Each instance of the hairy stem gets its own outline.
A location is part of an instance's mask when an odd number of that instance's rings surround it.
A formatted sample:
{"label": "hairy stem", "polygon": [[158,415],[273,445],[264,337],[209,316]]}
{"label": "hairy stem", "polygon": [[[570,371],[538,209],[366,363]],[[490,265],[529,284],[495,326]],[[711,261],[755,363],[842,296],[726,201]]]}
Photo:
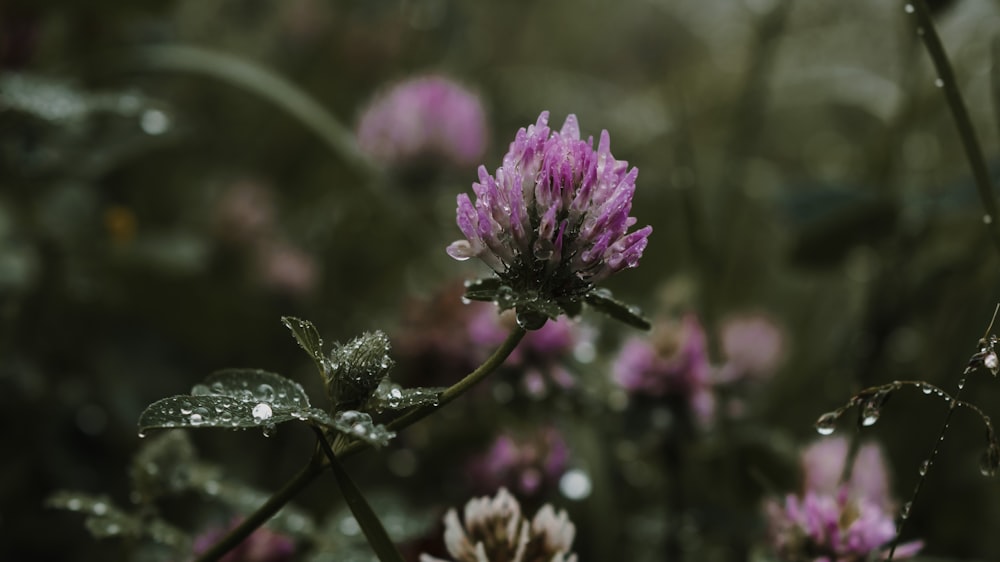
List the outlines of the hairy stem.
{"label": "hairy stem", "polygon": [[986,212],[984,222],[996,247],[1000,252],[1000,230],[997,203],[983,155],[967,109],[958,86],[953,70],[932,20],[925,0],[904,0],[906,12],[913,17],[916,32],[921,38],[930,57],[938,76],[938,85],[942,90],[954,120],[974,177],[978,192]]}
{"label": "hairy stem", "polygon": [[[217,560],[239,544],[274,515],[287,503],[331,465],[318,447],[309,463],[262,505],[208,550],[197,558],[195,562],[209,562]],[[388,429],[400,430],[422,419],[442,406],[456,399],[499,367],[517,346],[527,332],[519,326],[514,328],[498,349],[479,367],[443,392],[436,406],[419,407],[409,411],[387,424]],[[358,453],[370,447],[366,442],[354,441],[342,447],[338,447],[337,458],[342,459]]]}

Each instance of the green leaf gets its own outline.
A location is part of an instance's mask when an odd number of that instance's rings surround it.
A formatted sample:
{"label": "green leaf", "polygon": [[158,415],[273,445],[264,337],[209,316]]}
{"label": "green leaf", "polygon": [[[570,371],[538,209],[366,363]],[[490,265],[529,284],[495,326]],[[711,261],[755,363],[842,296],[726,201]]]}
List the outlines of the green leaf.
{"label": "green leaf", "polygon": [[403,388],[386,377],[379,386],[368,403],[369,407],[380,413],[387,410],[397,410],[426,405],[437,405],[441,395],[447,387],[427,387]]}
{"label": "green leaf", "polygon": [[626,304],[616,299],[612,296],[611,292],[605,289],[595,289],[588,292],[584,297],[585,300],[589,305],[615,319],[637,328],[645,330],[649,330],[651,327],[649,320],[644,317],[638,307]]}
{"label": "green leaf", "polygon": [[309,321],[293,317],[282,317],[281,319],[285,326],[289,329],[300,346],[304,350],[312,357],[319,371],[322,375],[326,376],[330,367],[328,359],[325,357],[322,349],[323,345],[323,341],[316,327]]}
{"label": "green leaf", "polygon": [[484,301],[492,301],[496,300],[498,291],[503,284],[499,278],[490,277],[465,282],[465,292],[464,297],[471,300]]}
{"label": "green leaf", "polygon": [[331,469],[344,497],[346,502],[373,550],[381,562],[403,562],[403,558],[391,539],[378,517],[365,498],[363,494],[341,464],[326,442],[324,437],[320,435],[324,449],[330,462]]}
{"label": "green leaf", "polygon": [[212,374],[201,384],[195,386],[190,396],[175,396],[162,399],[152,404],[140,415],[139,430],[141,437],[148,428],[188,428],[211,427],[236,428],[261,427],[269,430],[276,424],[294,420],[325,419],[326,413],[310,406],[308,398],[300,384],[273,373],[259,370],[229,369]]}

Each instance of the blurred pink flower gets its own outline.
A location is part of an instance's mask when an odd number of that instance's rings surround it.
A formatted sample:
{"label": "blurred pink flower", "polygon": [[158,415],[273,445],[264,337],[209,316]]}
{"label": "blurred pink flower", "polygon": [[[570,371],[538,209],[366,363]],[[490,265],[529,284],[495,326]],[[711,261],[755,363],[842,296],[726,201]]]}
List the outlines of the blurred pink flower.
{"label": "blurred pink flower", "polygon": [[278,291],[297,296],[304,296],[313,292],[318,282],[319,273],[317,263],[313,257],[299,248],[283,241],[260,242],[255,247],[255,262],[256,276],[263,285]]}
{"label": "blurred pink flower", "polygon": [[224,240],[236,244],[251,244],[271,235],[276,227],[276,210],[272,191],[264,185],[250,179],[243,179],[226,186],[215,202],[212,219],[218,236]]}
{"label": "blurred pink flower", "polygon": [[468,465],[468,473],[472,482],[480,489],[496,489],[502,486],[508,486],[523,495],[529,496],[537,494],[544,488],[556,484],[566,470],[569,457],[568,447],[560,432],[552,427],[543,427],[529,435],[516,436],[509,433],[500,434],[485,453],[474,458]]}
{"label": "blurred pink flower", "polygon": [[[290,538],[275,532],[265,527],[260,527],[242,542],[219,559],[222,562],[287,562],[292,560],[295,552],[295,544]],[[193,546],[194,554],[199,555],[206,551],[217,542],[228,532],[240,523],[240,519],[236,518],[227,528],[218,528],[210,530],[196,537]]]}
{"label": "blurred pink flower", "polygon": [[[782,560],[811,560],[815,562],[861,562],[874,553],[884,549],[895,536],[895,505],[889,496],[888,473],[879,447],[874,444],[864,445],[858,452],[850,479],[845,483],[839,483],[848,453],[847,439],[836,437],[819,441],[806,449],[802,455],[804,489],[801,495],[788,494],[782,502],[773,498],[765,504],[772,546]],[[900,545],[895,554],[896,559],[910,558],[922,548],[922,542],[914,541]]]}
{"label": "blurred pink flower", "polygon": [[421,159],[431,157],[455,166],[475,165],[485,151],[487,140],[487,129],[485,113],[478,96],[445,76],[430,75],[410,79],[399,83],[375,97],[361,115],[357,129],[357,137],[360,148],[378,162],[391,167],[419,164]]}
{"label": "blurred pink flower", "polygon": [[715,415],[716,400],[712,390],[712,368],[709,362],[705,334],[696,316],[688,313],[679,321],[662,321],[654,325],[650,338],[635,336],[625,342],[613,365],[613,379],[623,388],[633,394],[641,394],[656,397],[677,397],[685,399],[696,420],[705,425],[709,424]]}
{"label": "blurred pink flower", "polygon": [[720,370],[718,378],[720,382],[728,382],[747,377],[765,377],[771,375],[780,363],[784,350],[784,335],[774,322],[764,315],[748,315],[730,318],[724,322],[721,331],[721,344],[726,363]]}
{"label": "blurred pink flower", "polygon": [[[547,393],[551,382],[563,390],[577,386],[576,378],[565,366],[578,347],[590,345],[595,333],[584,324],[562,315],[559,319],[547,321],[540,329],[529,331],[505,362],[505,366],[519,369],[523,372],[522,385],[530,396],[540,397]],[[487,303],[472,302],[469,306],[475,308],[469,321],[468,331],[473,344],[484,353],[489,353],[507,337],[516,322],[514,310],[508,310],[498,314],[495,307]]]}

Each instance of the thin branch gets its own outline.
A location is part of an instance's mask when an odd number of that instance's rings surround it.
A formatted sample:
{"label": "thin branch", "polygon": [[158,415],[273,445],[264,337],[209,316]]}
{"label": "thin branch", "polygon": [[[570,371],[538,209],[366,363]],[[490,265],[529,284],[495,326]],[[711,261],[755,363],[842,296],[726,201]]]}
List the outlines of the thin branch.
{"label": "thin branch", "polygon": [[986,212],[984,222],[996,247],[1000,252],[1000,229],[997,203],[990,178],[978,140],[951,65],[937,32],[925,0],[904,0],[905,11],[912,16],[916,32],[921,38],[930,57],[938,77],[937,85],[941,88],[953,117],[976,184],[979,195]]}

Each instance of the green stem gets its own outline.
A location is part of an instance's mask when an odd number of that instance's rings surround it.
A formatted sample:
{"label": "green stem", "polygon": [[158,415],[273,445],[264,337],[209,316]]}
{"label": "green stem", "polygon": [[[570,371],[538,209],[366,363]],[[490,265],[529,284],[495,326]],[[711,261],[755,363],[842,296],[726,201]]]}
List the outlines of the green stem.
{"label": "green stem", "polygon": [[217,543],[197,558],[195,562],[208,562],[217,560],[238,545],[273,516],[287,503],[317,477],[326,467],[322,453],[318,450],[308,463],[280,489],[276,492],[262,505],[228,533]]}
{"label": "green stem", "polygon": [[314,427],[319,444],[324,453],[344,498],[347,504],[373,550],[381,562],[403,562],[403,558],[383,525],[367,501],[359,488],[350,477],[337,457],[327,440],[326,435],[322,429]]}
{"label": "green stem", "polygon": [[[195,562],[211,562],[217,560],[244,540],[254,531],[274,515],[287,503],[326,469],[330,466],[322,451],[318,448],[309,463],[259,508],[250,515],[207,551],[197,558]],[[456,399],[499,367],[508,357],[527,332],[522,328],[516,326],[497,350],[479,367],[443,392],[436,406],[422,407],[409,411],[387,424],[388,429],[400,430],[422,419],[440,407]],[[370,447],[367,443],[355,441],[339,449],[337,457],[343,459],[358,453]]]}
{"label": "green stem", "polygon": [[1000,252],[1000,229],[997,224],[999,218],[996,199],[978,140],[947,55],[942,44],[932,20],[925,0],[905,0],[905,10],[913,16],[916,31],[921,38],[936,70],[941,88],[952,115],[970,165],[981,200],[986,212],[984,221],[995,246]]}

